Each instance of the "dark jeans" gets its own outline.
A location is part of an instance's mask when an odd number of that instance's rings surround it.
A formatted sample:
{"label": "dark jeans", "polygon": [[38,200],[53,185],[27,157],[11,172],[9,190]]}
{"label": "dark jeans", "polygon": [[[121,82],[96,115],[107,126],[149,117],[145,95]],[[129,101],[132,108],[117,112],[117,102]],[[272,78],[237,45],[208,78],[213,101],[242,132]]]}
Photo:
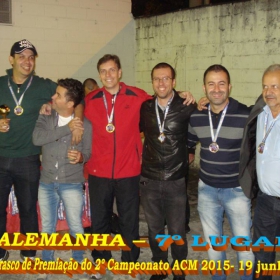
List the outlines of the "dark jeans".
{"label": "dark jeans", "polygon": [[185,231],[185,224],[186,220],[185,216],[186,202],[186,191],[185,178],[174,181],[155,181],[142,177],[141,176],[140,184],[141,198],[141,202],[144,209],[146,219],[149,231],[149,241],[152,252],[152,259],[154,262],[167,261],[168,255],[168,251],[163,251],[159,248],[158,243],[155,238],[157,234],[164,234],[165,220],[167,225],[169,235],[180,235],[184,241],[184,245],[177,245],[172,242],[171,249],[171,253],[173,261],[177,260],[181,261],[186,259],[188,251],[188,249]]}
{"label": "dark jeans", "polygon": [[[118,221],[119,221],[120,232],[127,245],[131,248],[131,251],[122,251],[122,261],[127,262],[136,262],[140,253],[140,249],[135,246],[132,242],[134,240],[139,240],[139,182],[140,176],[130,177],[131,178],[115,179],[101,178],[90,175],[88,180],[89,184],[89,190],[91,210],[92,229],[92,233],[101,233],[99,234],[111,233],[111,220],[113,212],[113,205],[114,197],[116,197],[116,204],[119,217]],[[102,251],[92,250],[92,256],[94,260],[99,259],[105,259],[107,262],[112,256],[110,251]]]}
{"label": "dark jeans", "polygon": [[[37,209],[36,205],[38,197],[38,192],[40,172],[40,162],[39,155],[34,155],[32,156],[17,158],[12,158],[0,157],[0,238],[6,231],[7,214],[6,209],[8,203],[8,199],[11,187],[14,185],[15,194],[17,198],[20,220],[20,232],[24,234],[29,233],[38,233],[38,224]],[[26,250],[21,253],[28,257],[32,257],[36,255],[36,250]],[[0,248],[0,258],[4,257],[6,250]]]}
{"label": "dark jeans", "polygon": [[[262,236],[266,236],[273,245],[276,236],[280,236],[280,200],[274,197],[267,195],[260,191],[259,192],[257,198],[256,205],[253,222],[253,227],[254,231],[253,236],[253,244]],[[262,263],[275,263],[275,255],[276,257],[275,251],[270,252],[266,252],[263,250],[255,251],[254,254],[256,259],[255,264],[259,261]],[[264,276],[260,275],[260,277],[254,279],[265,280],[271,280],[273,276]]]}
{"label": "dark jeans", "polygon": [[186,226],[188,226],[190,222],[190,206],[188,196],[186,193]]}
{"label": "dark jeans", "polygon": [[[189,226],[190,218],[190,206],[188,196],[186,193],[186,226]],[[189,172],[189,168],[188,170],[188,174],[185,177],[185,181],[186,187],[186,189],[188,185],[188,181],[189,175],[188,177]]]}

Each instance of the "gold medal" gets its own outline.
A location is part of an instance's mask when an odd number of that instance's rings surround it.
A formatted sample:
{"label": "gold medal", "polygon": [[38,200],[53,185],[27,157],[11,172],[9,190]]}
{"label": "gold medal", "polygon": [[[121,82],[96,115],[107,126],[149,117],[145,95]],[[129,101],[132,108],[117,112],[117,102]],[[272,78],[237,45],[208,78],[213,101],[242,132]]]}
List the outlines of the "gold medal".
{"label": "gold medal", "polygon": [[14,109],[14,111],[15,115],[19,116],[23,114],[24,110],[20,105],[17,105]]}
{"label": "gold medal", "polygon": [[8,78],[8,86],[10,90],[12,96],[16,104],[16,107],[14,109],[14,114],[18,116],[22,115],[24,111],[23,107],[21,105],[24,95],[27,90],[30,86],[32,82],[33,78],[33,75],[32,75],[29,81],[27,86],[19,99],[18,101],[13,91],[12,87],[10,83],[10,81]]}
{"label": "gold medal", "polygon": [[106,131],[110,133],[113,133],[115,130],[115,126],[111,123],[110,123],[106,125]]}
{"label": "gold medal", "polygon": [[212,142],[209,146],[209,151],[213,153],[217,153],[219,149],[219,146],[216,142]]}

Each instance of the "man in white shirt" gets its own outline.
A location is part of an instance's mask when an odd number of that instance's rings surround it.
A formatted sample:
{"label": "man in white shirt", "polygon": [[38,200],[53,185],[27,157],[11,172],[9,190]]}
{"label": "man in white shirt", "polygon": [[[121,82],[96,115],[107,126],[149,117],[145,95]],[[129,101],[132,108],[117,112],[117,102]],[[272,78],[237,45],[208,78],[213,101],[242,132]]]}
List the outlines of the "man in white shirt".
{"label": "man in white shirt", "polygon": [[[253,223],[254,234],[253,235],[253,244],[261,237],[265,237],[274,245],[276,236],[280,236],[280,182],[279,178],[280,162],[280,124],[279,120],[280,106],[280,64],[276,64],[268,67],[263,74],[262,83],[262,96],[260,96],[250,114],[246,125],[241,149],[240,168],[240,183],[242,187],[247,189],[247,193],[252,197],[257,193],[257,184],[259,187]],[[265,263],[270,264],[275,262],[275,247],[272,251],[259,250],[254,252],[256,259],[255,266],[255,278],[268,280],[272,279],[272,275],[263,275],[261,270],[258,274],[259,267],[259,263]]]}

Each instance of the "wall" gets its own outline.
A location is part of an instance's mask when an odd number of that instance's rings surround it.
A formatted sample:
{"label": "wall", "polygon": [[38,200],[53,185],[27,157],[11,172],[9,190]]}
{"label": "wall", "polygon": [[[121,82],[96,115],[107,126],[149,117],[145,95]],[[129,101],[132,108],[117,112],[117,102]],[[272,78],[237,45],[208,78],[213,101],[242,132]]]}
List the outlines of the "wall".
{"label": "wall", "polygon": [[155,64],[164,61],[169,63],[177,69],[177,89],[190,89],[197,99],[202,96],[202,76],[208,66],[218,63],[227,67],[231,75],[233,87],[231,96],[248,105],[252,105],[261,91],[261,79],[264,69],[271,64],[280,62],[280,24],[279,17],[280,0],[256,0],[247,2],[214,6],[210,6],[182,11],[150,18],[136,20],[136,85],[150,92],[152,91],[150,76],[150,71]]}
{"label": "wall", "polygon": [[82,81],[89,77],[98,78],[96,67],[98,59],[106,53],[114,53],[120,56],[123,69],[123,80],[129,84],[135,84],[134,69],[134,56],[135,48],[134,43],[135,32],[134,21],[130,13],[131,9],[131,0],[46,0],[12,0],[13,25],[0,25],[0,36],[1,40],[0,49],[0,75],[4,75],[6,69],[10,67],[8,60],[10,49],[13,43],[22,39],[29,39],[35,46],[39,54],[36,64],[36,72],[39,76],[48,77],[56,81],[58,78],[73,77]]}

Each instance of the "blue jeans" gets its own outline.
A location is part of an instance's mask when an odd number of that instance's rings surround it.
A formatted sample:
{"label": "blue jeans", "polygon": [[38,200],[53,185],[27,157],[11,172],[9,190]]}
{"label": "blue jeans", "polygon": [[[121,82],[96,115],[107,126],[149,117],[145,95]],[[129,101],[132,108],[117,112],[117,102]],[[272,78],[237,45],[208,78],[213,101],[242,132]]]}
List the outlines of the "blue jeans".
{"label": "blue jeans", "polygon": [[[253,243],[255,243],[262,235],[268,238],[273,245],[276,236],[280,236],[280,200],[272,196],[267,195],[260,190],[259,190],[257,198],[256,205],[253,222],[253,227],[254,231],[253,238]],[[261,263],[275,263],[275,259],[276,255],[275,251],[270,252],[262,250],[258,251],[255,251],[254,254],[256,258],[256,263],[261,260]],[[273,276],[265,276],[261,275],[256,279],[263,280],[271,280]],[[275,280],[277,277],[275,275]]]}
{"label": "blue jeans", "polygon": [[181,261],[187,258],[188,249],[185,231],[185,224],[186,220],[185,216],[186,212],[186,189],[185,178],[173,181],[156,181],[141,177],[140,184],[141,198],[141,202],[144,210],[149,232],[149,242],[152,253],[152,261],[157,262],[162,261],[166,262],[168,257],[168,251],[163,251],[159,248],[158,243],[155,238],[157,234],[164,234],[165,222],[166,222],[168,229],[168,234],[172,236],[175,235],[180,235],[184,242],[183,246],[172,243],[171,248],[171,254],[174,262],[176,260]]}
{"label": "blue jeans", "polygon": [[[201,180],[199,180],[198,189],[198,210],[203,229],[205,241],[210,242],[209,237],[210,235],[215,236],[219,236],[223,235],[223,219],[224,213],[226,213],[231,229],[233,236],[246,236],[250,237],[251,219],[251,200],[246,197],[240,187],[232,188],[217,188],[207,185]],[[227,259],[225,251],[215,251],[210,247],[208,254],[210,260],[218,261],[219,260],[222,262]],[[237,251],[237,255],[238,261],[252,261],[254,264],[254,256],[252,251]],[[227,279],[225,275],[220,276],[216,274],[212,276],[212,279],[219,280]],[[240,277],[243,280],[247,280],[252,279],[252,274],[248,276],[244,275]]]}
{"label": "blue jeans", "polygon": [[[63,202],[66,214],[66,219],[70,230],[70,234],[75,237],[77,233],[83,234],[84,232],[82,224],[83,193],[83,187],[81,183],[52,183],[46,184],[40,181],[38,198],[39,200],[40,212],[42,223],[42,232],[50,234],[56,232],[56,227],[58,216],[58,208],[61,199]],[[42,250],[42,257],[44,261],[54,261],[54,250]],[[83,250],[72,250],[72,256],[76,261],[81,262],[83,261]]]}
{"label": "blue jeans", "polygon": [[[12,158],[0,157],[0,238],[6,231],[6,227],[7,217],[6,208],[8,204],[8,199],[12,185],[14,185],[15,194],[17,198],[20,220],[20,230],[22,234],[39,232],[38,231],[37,201],[40,172],[40,165],[39,154],[30,156],[19,158]],[[33,257],[36,255],[36,250],[26,250],[21,251],[24,256]],[[0,249],[0,258],[4,257],[6,250],[1,248]]]}

